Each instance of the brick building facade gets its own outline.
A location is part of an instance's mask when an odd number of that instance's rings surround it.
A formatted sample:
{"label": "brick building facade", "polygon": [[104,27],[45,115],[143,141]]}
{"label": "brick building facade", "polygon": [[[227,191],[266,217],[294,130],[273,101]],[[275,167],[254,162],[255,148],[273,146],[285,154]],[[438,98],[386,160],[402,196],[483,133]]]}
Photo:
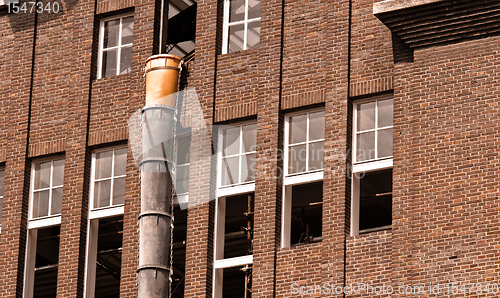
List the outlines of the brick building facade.
{"label": "brick building facade", "polygon": [[[212,140],[193,130],[189,135],[191,151],[178,164],[187,174],[185,198],[195,203],[186,210],[175,209],[173,297],[243,297],[246,290],[253,297],[452,297],[452,283],[457,283],[463,297],[498,297],[500,269],[500,51],[498,0],[343,1],[321,0],[172,1],[134,0],[43,0],[40,14],[22,10],[23,1],[0,1],[0,118],[0,196],[2,200],[0,240],[0,293],[4,297],[137,297],[138,217],[140,210],[140,173],[133,156],[128,131],[128,119],[144,105],[144,60],[168,46],[171,37],[165,38],[166,20],[196,5],[195,57],[183,66],[180,89],[194,88]],[[174,53],[190,57],[192,39],[176,40]],[[187,132],[195,118],[186,110],[179,119]],[[353,290],[360,283],[374,288]],[[392,294],[375,287],[392,287]],[[347,295],[334,291],[347,286]]]}

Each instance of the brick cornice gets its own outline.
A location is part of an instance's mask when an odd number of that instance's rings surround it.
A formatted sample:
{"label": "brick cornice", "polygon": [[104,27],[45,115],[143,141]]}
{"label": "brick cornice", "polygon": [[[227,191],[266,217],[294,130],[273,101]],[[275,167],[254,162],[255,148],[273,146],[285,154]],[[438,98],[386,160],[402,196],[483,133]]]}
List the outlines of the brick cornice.
{"label": "brick cornice", "polygon": [[97,14],[105,13],[118,10],[127,8],[135,6],[134,5],[134,0],[99,0],[97,4]]}
{"label": "brick cornice", "polygon": [[370,94],[387,91],[393,89],[393,77],[387,77],[366,81],[351,83],[350,88],[350,97],[354,97],[364,95]]}
{"label": "brick cornice", "polygon": [[215,122],[220,122],[249,116],[256,115],[257,111],[257,102],[251,102],[249,103],[243,103],[235,105],[227,106],[229,107],[216,108]]}
{"label": "brick cornice", "polygon": [[325,90],[318,90],[316,91],[312,91],[294,95],[284,96],[282,99],[282,109],[289,109],[319,103],[325,102]]}
{"label": "brick cornice", "polygon": [[109,129],[109,130],[94,132],[89,135],[88,144],[90,146],[92,146],[102,144],[119,141],[127,140],[128,138],[128,131],[127,127],[120,127],[122,128]]}
{"label": "brick cornice", "polygon": [[65,138],[63,139],[53,140],[31,144],[29,146],[28,156],[30,157],[34,157],[51,154],[65,151],[66,145],[66,140]]}

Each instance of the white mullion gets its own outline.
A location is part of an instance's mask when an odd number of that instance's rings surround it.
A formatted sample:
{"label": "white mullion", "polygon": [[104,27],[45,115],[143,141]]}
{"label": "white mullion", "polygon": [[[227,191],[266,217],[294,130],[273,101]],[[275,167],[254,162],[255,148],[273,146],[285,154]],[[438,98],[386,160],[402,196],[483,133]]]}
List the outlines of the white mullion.
{"label": "white mullion", "polygon": [[357,123],[357,113],[358,105],[356,104],[354,104],[353,111],[353,134],[352,138],[353,152],[353,156],[352,160],[355,161],[352,163],[356,163],[357,161],[357,134],[358,136],[357,128],[358,130]]}
{"label": "white mullion", "polygon": [[375,149],[375,159],[378,159],[378,145],[377,147],[378,141],[378,100],[376,100],[375,103],[375,145],[374,143]]}
{"label": "white mullion", "polygon": [[244,43],[243,50],[247,50],[247,46],[248,24],[248,0],[245,0],[245,11],[244,22],[245,20],[244,27]]}
{"label": "white mullion", "polygon": [[306,167],[305,172],[308,172],[309,168],[309,131],[310,122],[309,124],[310,118],[310,113],[307,113],[306,116],[306,158]]}
{"label": "white mullion", "polygon": [[370,129],[362,131],[358,131],[357,134],[368,133],[368,132],[372,132],[376,131],[375,127],[374,129]]}
{"label": "white mullion", "polygon": [[95,179],[94,182],[100,182],[110,180],[112,179],[111,175],[110,177],[98,179]]}
{"label": "white mullion", "polygon": [[49,184],[49,199],[48,212],[48,216],[50,216],[52,215],[51,211],[52,201],[52,194],[53,172],[53,159],[50,164],[51,168],[50,167]]}
{"label": "white mullion", "polygon": [[[219,129],[218,131],[217,156],[218,154],[217,163],[217,173],[218,179],[217,186],[220,187],[221,187],[222,183],[222,155],[223,145],[222,147],[223,139],[223,129]],[[230,0],[226,0],[228,1]]]}
{"label": "white mullion", "polygon": [[[119,75],[121,71],[121,49],[121,43],[122,27],[122,23],[123,17],[120,17],[119,20],[119,24],[118,41],[117,60],[117,71],[116,75]],[[113,156],[114,154],[114,149],[113,151]],[[111,197],[110,200],[111,202]]]}
{"label": "white mullion", "polygon": [[104,42],[104,26],[105,22],[101,21],[100,27],[99,42],[98,69],[98,73],[97,77],[100,78],[102,78],[103,77],[102,72],[103,72],[102,67],[102,63],[104,51],[103,52]]}
{"label": "white mullion", "polygon": [[236,21],[229,23],[228,21],[228,27],[238,25],[243,24],[247,21],[243,20],[241,21]]}
{"label": "white mullion", "polygon": [[289,150],[289,121],[290,117],[288,115],[285,120],[285,134],[284,136],[285,140],[284,145],[285,143],[284,162],[284,176],[286,176],[288,175],[289,165],[288,166]]}
{"label": "white mullion", "polygon": [[104,52],[112,50],[117,49],[120,47],[118,46],[112,46],[114,47],[103,48],[102,51]]}
{"label": "white mullion", "polygon": [[94,192],[96,182],[95,180],[96,162],[96,154],[97,153],[93,152],[91,169],[92,169],[91,173],[91,177],[90,196],[90,210],[93,210],[94,208],[94,199],[95,201]]}
{"label": "white mullion", "polygon": [[224,10],[223,29],[223,48],[222,53],[224,54],[228,53],[229,49],[229,10],[230,0],[224,0]]}
{"label": "white mullion", "polygon": [[243,125],[239,126],[239,165],[239,175],[237,184],[240,184],[242,179],[242,165],[243,159],[242,161],[243,151],[243,129],[242,131]]}
{"label": "white mullion", "polygon": [[114,176],[114,172],[115,154],[115,149],[113,149],[112,152],[112,162],[111,169],[111,173],[110,196],[110,205],[108,206],[113,206],[113,196]]}

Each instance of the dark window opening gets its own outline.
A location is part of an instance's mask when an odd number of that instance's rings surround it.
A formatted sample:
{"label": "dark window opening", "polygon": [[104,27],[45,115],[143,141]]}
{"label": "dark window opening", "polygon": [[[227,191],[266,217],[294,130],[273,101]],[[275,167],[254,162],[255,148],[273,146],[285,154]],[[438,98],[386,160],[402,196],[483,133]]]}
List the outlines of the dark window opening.
{"label": "dark window opening", "polygon": [[239,195],[226,198],[225,227],[224,250],[224,258],[229,258],[243,256],[252,254],[253,246],[253,221],[254,193],[249,194]]}
{"label": "dark window opening", "polygon": [[99,219],[97,254],[96,274],[95,289],[95,298],[118,298],[120,293],[120,280],[121,270],[122,250],[123,228],[123,216]]}
{"label": "dark window opening", "polygon": [[164,25],[169,29],[163,31],[166,32],[165,53],[172,54],[188,60],[194,53],[195,47],[196,23],[197,3],[191,0],[176,0],[168,2],[168,23]]}
{"label": "dark window opening", "polygon": [[180,298],[184,297],[185,279],[185,268],[186,246],[187,220],[187,209],[181,210],[177,205],[174,209],[174,219],[173,242],[173,262],[172,291],[172,298]]}
{"label": "dark window opening", "polygon": [[34,286],[33,297],[41,298],[56,297],[57,285],[58,264],[59,244],[60,226],[56,226],[54,227],[42,228],[37,231],[37,240],[35,265]]}
{"label": "dark window opening", "polygon": [[244,266],[228,268],[223,269],[223,283],[222,298],[251,298],[251,291],[252,269],[251,265],[246,265]]}
{"label": "dark window opening", "polygon": [[293,186],[292,189],[292,201],[291,224],[291,229],[290,244],[295,245],[305,243],[319,242],[322,238],[322,209],[323,181]]}
{"label": "dark window opening", "polygon": [[392,225],[392,169],[365,173],[364,175],[360,180],[360,203],[359,226],[360,232],[368,232],[374,229],[387,228]]}

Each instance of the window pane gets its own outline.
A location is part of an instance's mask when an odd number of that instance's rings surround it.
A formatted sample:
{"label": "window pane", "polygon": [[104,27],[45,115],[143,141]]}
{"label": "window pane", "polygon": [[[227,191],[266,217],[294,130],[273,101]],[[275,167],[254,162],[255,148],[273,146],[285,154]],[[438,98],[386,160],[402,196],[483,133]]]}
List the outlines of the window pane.
{"label": "window pane", "polygon": [[114,180],[113,189],[113,205],[123,204],[124,203],[125,189],[125,177],[121,178],[119,178]]}
{"label": "window pane", "polygon": [[392,169],[365,173],[364,175],[360,180],[360,187],[359,192],[360,200],[359,229],[362,230],[379,227],[387,226],[392,224]]}
{"label": "window pane", "polygon": [[323,168],[323,164],[324,146],[323,141],[319,141],[321,142],[317,142],[311,143],[309,145],[309,152],[308,156],[309,160],[309,166],[308,170],[311,171],[321,169]]}
{"label": "window pane", "polygon": [[248,19],[251,19],[260,17],[261,11],[261,1],[259,0],[248,0]]}
{"label": "window pane", "polygon": [[[4,171],[0,171],[0,197],[3,197],[4,193],[4,187],[5,173]],[[0,208],[0,212],[1,214],[1,210]]]}
{"label": "window pane", "polygon": [[33,193],[33,208],[32,217],[35,218],[41,217],[48,216],[49,198],[49,190],[44,190],[46,191],[37,192]]}
{"label": "window pane", "polygon": [[324,112],[319,112],[317,113],[311,113],[309,116],[309,139],[310,141],[314,140],[323,139],[324,137]]}
{"label": "window pane", "polygon": [[249,125],[243,126],[242,130],[243,140],[243,152],[251,152],[256,151],[256,124],[251,124],[253,125]]}
{"label": "window pane", "polygon": [[51,210],[50,214],[52,215],[61,214],[62,201],[63,195],[63,188],[57,188],[52,190],[52,201]]}
{"label": "window pane", "polygon": [[392,141],[393,133],[393,129],[391,128],[389,129],[380,130],[378,131],[378,135],[377,146],[378,154],[377,158],[392,156],[393,144],[393,139]]}
{"label": "window pane", "polygon": [[307,155],[306,150],[306,145],[304,144],[305,145],[291,146],[289,149],[289,174],[297,173],[306,171],[306,159]]}
{"label": "window pane", "polygon": [[240,25],[236,25],[232,26],[229,27],[229,48],[228,52],[230,53],[239,51],[243,50],[244,36],[244,26],[245,25],[241,24]]}
{"label": "window pane", "polygon": [[125,47],[121,49],[120,66],[120,74],[125,74],[130,72],[131,71],[132,51],[132,47]]}
{"label": "window pane", "polygon": [[255,165],[256,154],[254,153],[252,154],[243,155],[242,158],[241,182],[247,182],[254,181],[255,179],[255,169],[256,163]]}
{"label": "window pane", "polygon": [[113,47],[118,45],[119,22],[119,18],[118,20],[114,20],[108,21],[104,23],[104,42],[103,46],[104,48]]}
{"label": "window pane", "polygon": [[307,117],[307,115],[298,115],[300,116],[296,116],[290,117],[289,124],[290,129],[289,130],[289,144],[293,144],[306,141]]}
{"label": "window pane", "polygon": [[244,20],[245,14],[245,0],[230,0],[230,10],[229,21],[230,23]]}
{"label": "window pane", "polygon": [[63,185],[64,169],[64,160],[57,160],[53,162],[53,177],[52,186],[54,187]]}
{"label": "window pane", "polygon": [[96,153],[96,171],[95,178],[98,179],[106,178],[111,177],[112,161],[112,151],[105,151],[107,152],[102,152]]}
{"label": "window pane", "polygon": [[98,208],[103,207],[110,206],[110,198],[111,180],[104,180],[106,181],[102,181],[95,183],[94,198],[94,208]]}
{"label": "window pane", "polygon": [[358,134],[357,137],[357,156],[356,160],[361,161],[373,159],[375,158],[375,132],[369,132],[367,133]]}
{"label": "window pane", "polygon": [[259,21],[255,21],[250,23],[248,23],[247,42],[247,49],[257,48],[260,44],[260,19]]}
{"label": "window pane", "polygon": [[231,127],[223,130],[223,142],[222,147],[223,145],[222,155],[225,156],[237,154],[239,153],[239,139],[240,131],[239,127]]}
{"label": "window pane", "polygon": [[50,174],[51,162],[47,162],[43,163],[35,164],[34,190],[38,189],[47,188],[50,186]]}
{"label": "window pane", "polygon": [[177,148],[178,146],[177,153],[177,164],[180,165],[185,164],[190,162],[190,140],[191,142],[190,136],[182,136],[184,137],[179,137],[177,141]]}
{"label": "window pane", "polygon": [[189,165],[184,165],[186,166],[178,166],[177,168],[176,179],[176,183],[175,185],[176,189],[176,193],[179,194],[187,193],[188,192],[189,176]]}
{"label": "window pane", "polygon": [[105,77],[115,76],[116,75],[117,67],[117,54],[116,49],[114,50],[105,51],[103,52],[102,71],[102,76]]}
{"label": "window pane", "polygon": [[394,100],[390,99],[388,100],[378,101],[378,127],[382,127],[391,126],[393,125],[393,101]]}
{"label": "window pane", "polygon": [[235,156],[237,157],[223,158],[222,161],[222,177],[221,185],[223,186],[228,185],[235,184],[239,182],[239,156]]}
{"label": "window pane", "polygon": [[368,103],[358,104],[357,113],[357,131],[362,131],[372,129],[376,128],[375,127],[375,102],[370,102]]}
{"label": "window pane", "polygon": [[132,43],[133,31],[133,16],[131,16],[122,19],[122,45],[128,44]]}
{"label": "window pane", "polygon": [[115,150],[115,155],[114,172],[114,176],[118,176],[125,175],[126,173],[126,166],[127,160],[126,162],[127,154],[127,150],[128,149],[125,148],[121,149]]}

